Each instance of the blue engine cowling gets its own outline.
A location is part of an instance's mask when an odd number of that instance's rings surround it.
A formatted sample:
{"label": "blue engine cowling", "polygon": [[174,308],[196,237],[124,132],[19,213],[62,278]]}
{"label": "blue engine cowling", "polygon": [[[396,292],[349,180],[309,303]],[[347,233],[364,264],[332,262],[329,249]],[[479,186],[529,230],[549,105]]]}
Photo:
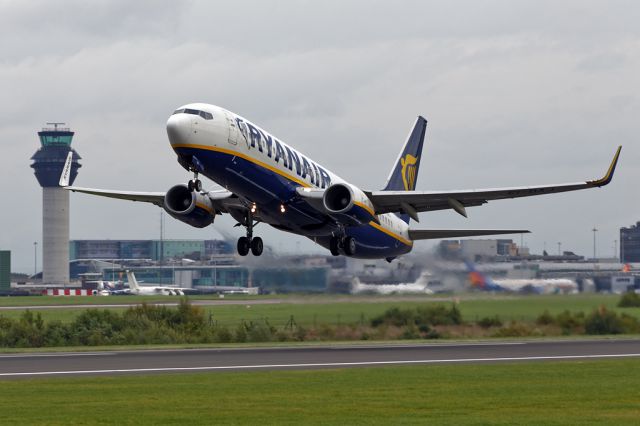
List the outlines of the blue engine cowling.
{"label": "blue engine cowling", "polygon": [[212,203],[208,196],[195,191],[190,191],[186,185],[180,184],[169,189],[165,195],[164,202],[164,208],[168,214],[177,219],[194,227],[203,228],[213,223],[215,218],[216,213]]}

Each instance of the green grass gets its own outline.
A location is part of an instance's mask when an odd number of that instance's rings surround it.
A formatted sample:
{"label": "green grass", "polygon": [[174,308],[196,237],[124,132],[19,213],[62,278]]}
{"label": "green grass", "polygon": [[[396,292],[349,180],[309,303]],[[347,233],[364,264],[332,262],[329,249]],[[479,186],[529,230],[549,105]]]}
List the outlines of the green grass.
{"label": "green grass", "polygon": [[368,424],[549,424],[554,425],[577,424],[637,424],[640,411],[640,359],[621,360],[469,365],[443,365],[303,371],[264,371],[141,376],[57,378],[0,382],[0,424],[288,424]]}
{"label": "green grass", "polygon": [[[320,324],[342,324],[367,323],[373,318],[391,307],[412,308],[428,303],[435,303],[432,298],[417,298],[403,297],[391,299],[382,297],[345,296],[289,296],[280,303],[272,304],[251,303],[257,298],[246,299],[244,303],[236,305],[220,305],[203,307],[220,325],[235,326],[242,320],[248,321],[266,319],[275,327],[284,327],[292,316],[297,325],[308,327]],[[568,310],[574,312],[582,311],[588,313],[602,305],[610,310],[626,313],[640,318],[640,308],[616,308],[620,296],[614,295],[584,294],[586,295],[549,295],[503,296],[465,295],[458,298],[461,311],[465,320],[474,321],[484,317],[498,315],[504,320],[518,320],[533,321],[546,310],[553,314]],[[45,321],[54,319],[69,321],[86,308],[75,308],[71,306],[67,309],[30,309],[35,312],[40,312]],[[108,303],[114,301],[130,303],[155,302],[159,297],[123,296],[106,298],[85,298]],[[22,310],[0,311],[1,316],[16,318],[22,314]],[[168,299],[165,297],[158,300],[176,302],[175,298]],[[68,300],[71,298],[52,298],[47,299]],[[450,304],[451,300],[436,302]],[[110,309],[122,310],[126,308],[119,307]]]}
{"label": "green grass", "polygon": [[[226,325],[237,324],[239,319],[252,320],[267,318],[273,326],[284,326],[292,316],[298,325],[307,326],[324,323],[337,324],[367,322],[392,307],[413,308],[430,303],[429,299],[414,300],[386,301],[383,297],[378,300],[352,298],[351,302],[332,303],[328,301],[324,303],[292,304],[287,303],[268,305],[252,304],[248,302],[242,305],[215,306],[206,308],[219,323]],[[626,313],[640,317],[640,308],[622,309],[616,307],[620,297],[612,295],[533,296],[505,296],[489,298],[475,298],[463,297],[459,299],[459,306],[465,321],[474,321],[484,317],[498,315],[504,320],[518,320],[533,321],[546,310],[555,315],[565,310],[589,312],[603,305],[608,309]],[[451,300],[438,303],[451,304]]]}
{"label": "green grass", "polygon": [[[112,304],[149,303],[166,303],[177,302],[178,298],[173,296],[151,295],[137,296],[139,295],[124,295],[120,296],[110,296],[106,297],[98,296],[69,296],[65,297],[61,296],[30,296],[0,297],[0,306],[31,306],[72,305],[89,305]],[[210,295],[196,295],[188,297],[192,300],[203,300],[218,299],[218,296]],[[268,296],[259,296],[234,295],[225,297],[228,299],[245,299],[250,300],[256,297],[270,297]]]}

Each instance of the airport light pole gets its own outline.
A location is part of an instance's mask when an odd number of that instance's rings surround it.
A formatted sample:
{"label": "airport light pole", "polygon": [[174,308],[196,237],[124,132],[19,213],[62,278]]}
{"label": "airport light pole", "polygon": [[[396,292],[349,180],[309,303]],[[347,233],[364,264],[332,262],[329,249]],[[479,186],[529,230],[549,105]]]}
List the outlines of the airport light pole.
{"label": "airport light pole", "polygon": [[594,228],[592,229],[593,235],[593,256],[594,262],[596,259],[596,234],[598,230],[594,225]]}
{"label": "airport light pole", "polygon": [[37,272],[37,246],[38,244],[36,240],[33,244],[34,244],[34,279]]}
{"label": "airport light pole", "polygon": [[557,243],[558,247],[558,256],[561,256],[562,252],[561,254],[561,247],[562,243],[560,242]]}

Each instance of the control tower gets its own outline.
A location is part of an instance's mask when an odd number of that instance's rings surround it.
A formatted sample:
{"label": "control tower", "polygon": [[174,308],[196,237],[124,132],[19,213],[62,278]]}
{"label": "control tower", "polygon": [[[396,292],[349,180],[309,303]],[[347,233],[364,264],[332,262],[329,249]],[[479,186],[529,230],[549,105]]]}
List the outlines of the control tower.
{"label": "control tower", "polygon": [[69,151],[73,151],[73,160],[70,175],[70,186],[78,174],[80,156],[71,147],[72,140],[74,133],[68,128],[62,127],[66,123],[45,123],[54,127],[43,128],[38,134],[42,146],[32,157],[35,175],[43,191],[43,284],[53,286],[65,286],[69,284],[69,192],[59,187],[59,180]]}

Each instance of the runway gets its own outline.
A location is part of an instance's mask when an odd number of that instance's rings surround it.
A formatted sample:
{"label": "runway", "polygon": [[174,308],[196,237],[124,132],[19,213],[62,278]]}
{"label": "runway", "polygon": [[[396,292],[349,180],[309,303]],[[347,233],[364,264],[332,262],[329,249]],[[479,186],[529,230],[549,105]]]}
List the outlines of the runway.
{"label": "runway", "polygon": [[242,349],[189,349],[26,354],[10,354],[0,355],[0,379],[52,376],[106,375],[204,372],[227,371],[248,371],[298,369],[344,368],[401,365],[420,365],[454,363],[484,363],[621,358],[640,358],[640,339],[615,340],[529,341],[435,344],[342,345],[314,347],[252,348]]}

